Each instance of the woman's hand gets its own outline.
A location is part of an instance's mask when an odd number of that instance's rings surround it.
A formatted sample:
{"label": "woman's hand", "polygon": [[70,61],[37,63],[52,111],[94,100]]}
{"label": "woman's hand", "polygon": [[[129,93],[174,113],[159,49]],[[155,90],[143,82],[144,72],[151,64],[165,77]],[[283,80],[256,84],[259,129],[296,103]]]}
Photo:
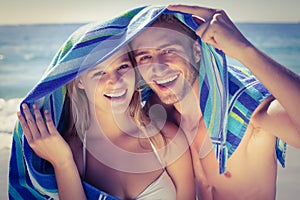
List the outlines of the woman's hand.
{"label": "woman's hand", "polygon": [[243,52],[242,50],[249,46],[252,46],[250,42],[246,39],[236,27],[224,11],[222,10],[208,8],[196,6],[178,5],[169,5],[168,8],[170,10],[182,12],[187,13],[194,15],[195,21],[202,25],[196,30],[196,34],[201,37],[202,41],[208,43],[212,45],[216,48],[222,51],[229,56],[235,58],[239,60],[242,56]]}
{"label": "woman's hand", "polygon": [[30,146],[34,151],[37,155],[44,159],[49,161],[54,167],[59,167],[64,165],[68,163],[67,161],[71,159],[73,163],[73,158],[71,150],[69,146],[57,130],[54,124],[51,116],[48,110],[45,111],[45,122],[36,104],[33,105],[34,115],[33,117],[27,105],[28,104],[22,104],[22,108],[25,116],[23,116],[20,111],[17,114],[26,138]]}
{"label": "woman's hand", "polygon": [[33,105],[34,115],[33,117],[26,103],[21,105],[24,112],[25,118],[19,111],[17,114],[21,124],[23,131],[28,142],[30,146],[39,157],[49,161],[53,165],[55,173],[59,194],[59,199],[86,199],[85,193],[82,186],[81,181],[78,170],[72,155],[72,152],[69,146],[57,130],[50,115],[49,111],[45,110],[45,122],[36,104]]}
{"label": "woman's hand", "polygon": [[190,149],[191,149],[192,160],[194,172],[195,177],[198,189],[197,188],[198,192],[197,195],[199,199],[212,200],[213,200],[213,188],[209,183],[207,179],[206,175],[202,166],[201,161],[199,158],[199,150],[194,147],[196,146],[191,145]]}

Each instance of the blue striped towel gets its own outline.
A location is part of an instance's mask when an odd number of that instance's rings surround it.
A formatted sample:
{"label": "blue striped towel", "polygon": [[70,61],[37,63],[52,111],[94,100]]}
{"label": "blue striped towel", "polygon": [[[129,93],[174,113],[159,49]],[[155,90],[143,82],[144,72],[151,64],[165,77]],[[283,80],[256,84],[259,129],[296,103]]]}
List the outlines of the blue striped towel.
{"label": "blue striped towel", "polygon": [[[81,27],[70,36],[57,53],[41,79],[22,101],[32,106],[33,103],[37,104],[41,110],[49,110],[58,129],[63,125],[61,118],[66,91],[66,84],[82,73],[109,57],[125,45],[158,17],[161,13],[171,13],[163,6],[147,6],[131,10],[109,21],[92,23]],[[224,54],[209,45],[202,43],[203,56],[200,69],[201,106],[209,133],[212,138],[220,165],[220,172],[224,171],[227,158],[233,153],[242,137],[252,112],[259,103],[269,95],[268,91],[254,79],[250,84],[244,69],[234,68],[227,68]],[[58,199],[58,192],[53,168],[42,159],[35,155],[25,139],[19,122],[17,121],[13,134],[9,174],[9,199]],[[82,181],[88,199],[117,199],[83,181]],[[179,19],[195,31],[197,27],[190,14],[174,13]],[[278,159],[284,163],[284,144],[278,142]],[[243,95],[249,97],[251,105],[243,104]]]}

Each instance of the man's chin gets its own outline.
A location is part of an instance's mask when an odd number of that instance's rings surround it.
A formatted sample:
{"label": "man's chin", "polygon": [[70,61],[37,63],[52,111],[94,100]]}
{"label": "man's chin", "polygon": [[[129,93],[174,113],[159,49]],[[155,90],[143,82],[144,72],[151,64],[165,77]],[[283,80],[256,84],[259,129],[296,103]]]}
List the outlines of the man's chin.
{"label": "man's chin", "polygon": [[[159,95],[158,96],[163,103],[168,105],[172,105],[177,103],[181,101],[182,99],[182,97],[177,95],[172,94],[172,95],[165,96]],[[181,98],[178,98],[179,97]]]}
{"label": "man's chin", "polygon": [[161,102],[168,105],[172,105],[181,101],[184,97],[184,94],[186,93],[182,92],[174,93],[174,91],[169,89],[170,90],[167,90],[163,91],[156,87],[151,87],[151,88],[154,92],[159,98]]}

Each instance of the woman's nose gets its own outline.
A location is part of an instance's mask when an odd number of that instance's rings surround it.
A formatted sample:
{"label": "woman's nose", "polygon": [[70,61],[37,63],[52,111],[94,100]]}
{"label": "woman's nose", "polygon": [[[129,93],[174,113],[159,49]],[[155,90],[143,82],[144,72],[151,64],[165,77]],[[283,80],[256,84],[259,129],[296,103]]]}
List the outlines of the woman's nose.
{"label": "woman's nose", "polygon": [[122,76],[116,72],[111,74],[110,73],[109,80],[108,79],[109,83],[113,84],[120,83],[122,80]]}

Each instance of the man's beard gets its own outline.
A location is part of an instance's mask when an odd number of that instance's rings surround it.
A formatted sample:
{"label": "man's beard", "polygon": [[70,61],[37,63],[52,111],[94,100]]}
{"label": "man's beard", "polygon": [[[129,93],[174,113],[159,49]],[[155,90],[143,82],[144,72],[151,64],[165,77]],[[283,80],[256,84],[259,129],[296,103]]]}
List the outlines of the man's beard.
{"label": "man's beard", "polygon": [[161,94],[161,91],[155,91],[158,96],[163,103],[168,104],[174,104],[179,102],[186,97],[186,96],[192,89],[193,85],[198,77],[198,73],[199,73],[191,64],[190,68],[191,68],[189,75],[186,77],[185,78],[183,86],[179,93],[175,94],[172,90],[168,90],[169,92],[169,94]]}

